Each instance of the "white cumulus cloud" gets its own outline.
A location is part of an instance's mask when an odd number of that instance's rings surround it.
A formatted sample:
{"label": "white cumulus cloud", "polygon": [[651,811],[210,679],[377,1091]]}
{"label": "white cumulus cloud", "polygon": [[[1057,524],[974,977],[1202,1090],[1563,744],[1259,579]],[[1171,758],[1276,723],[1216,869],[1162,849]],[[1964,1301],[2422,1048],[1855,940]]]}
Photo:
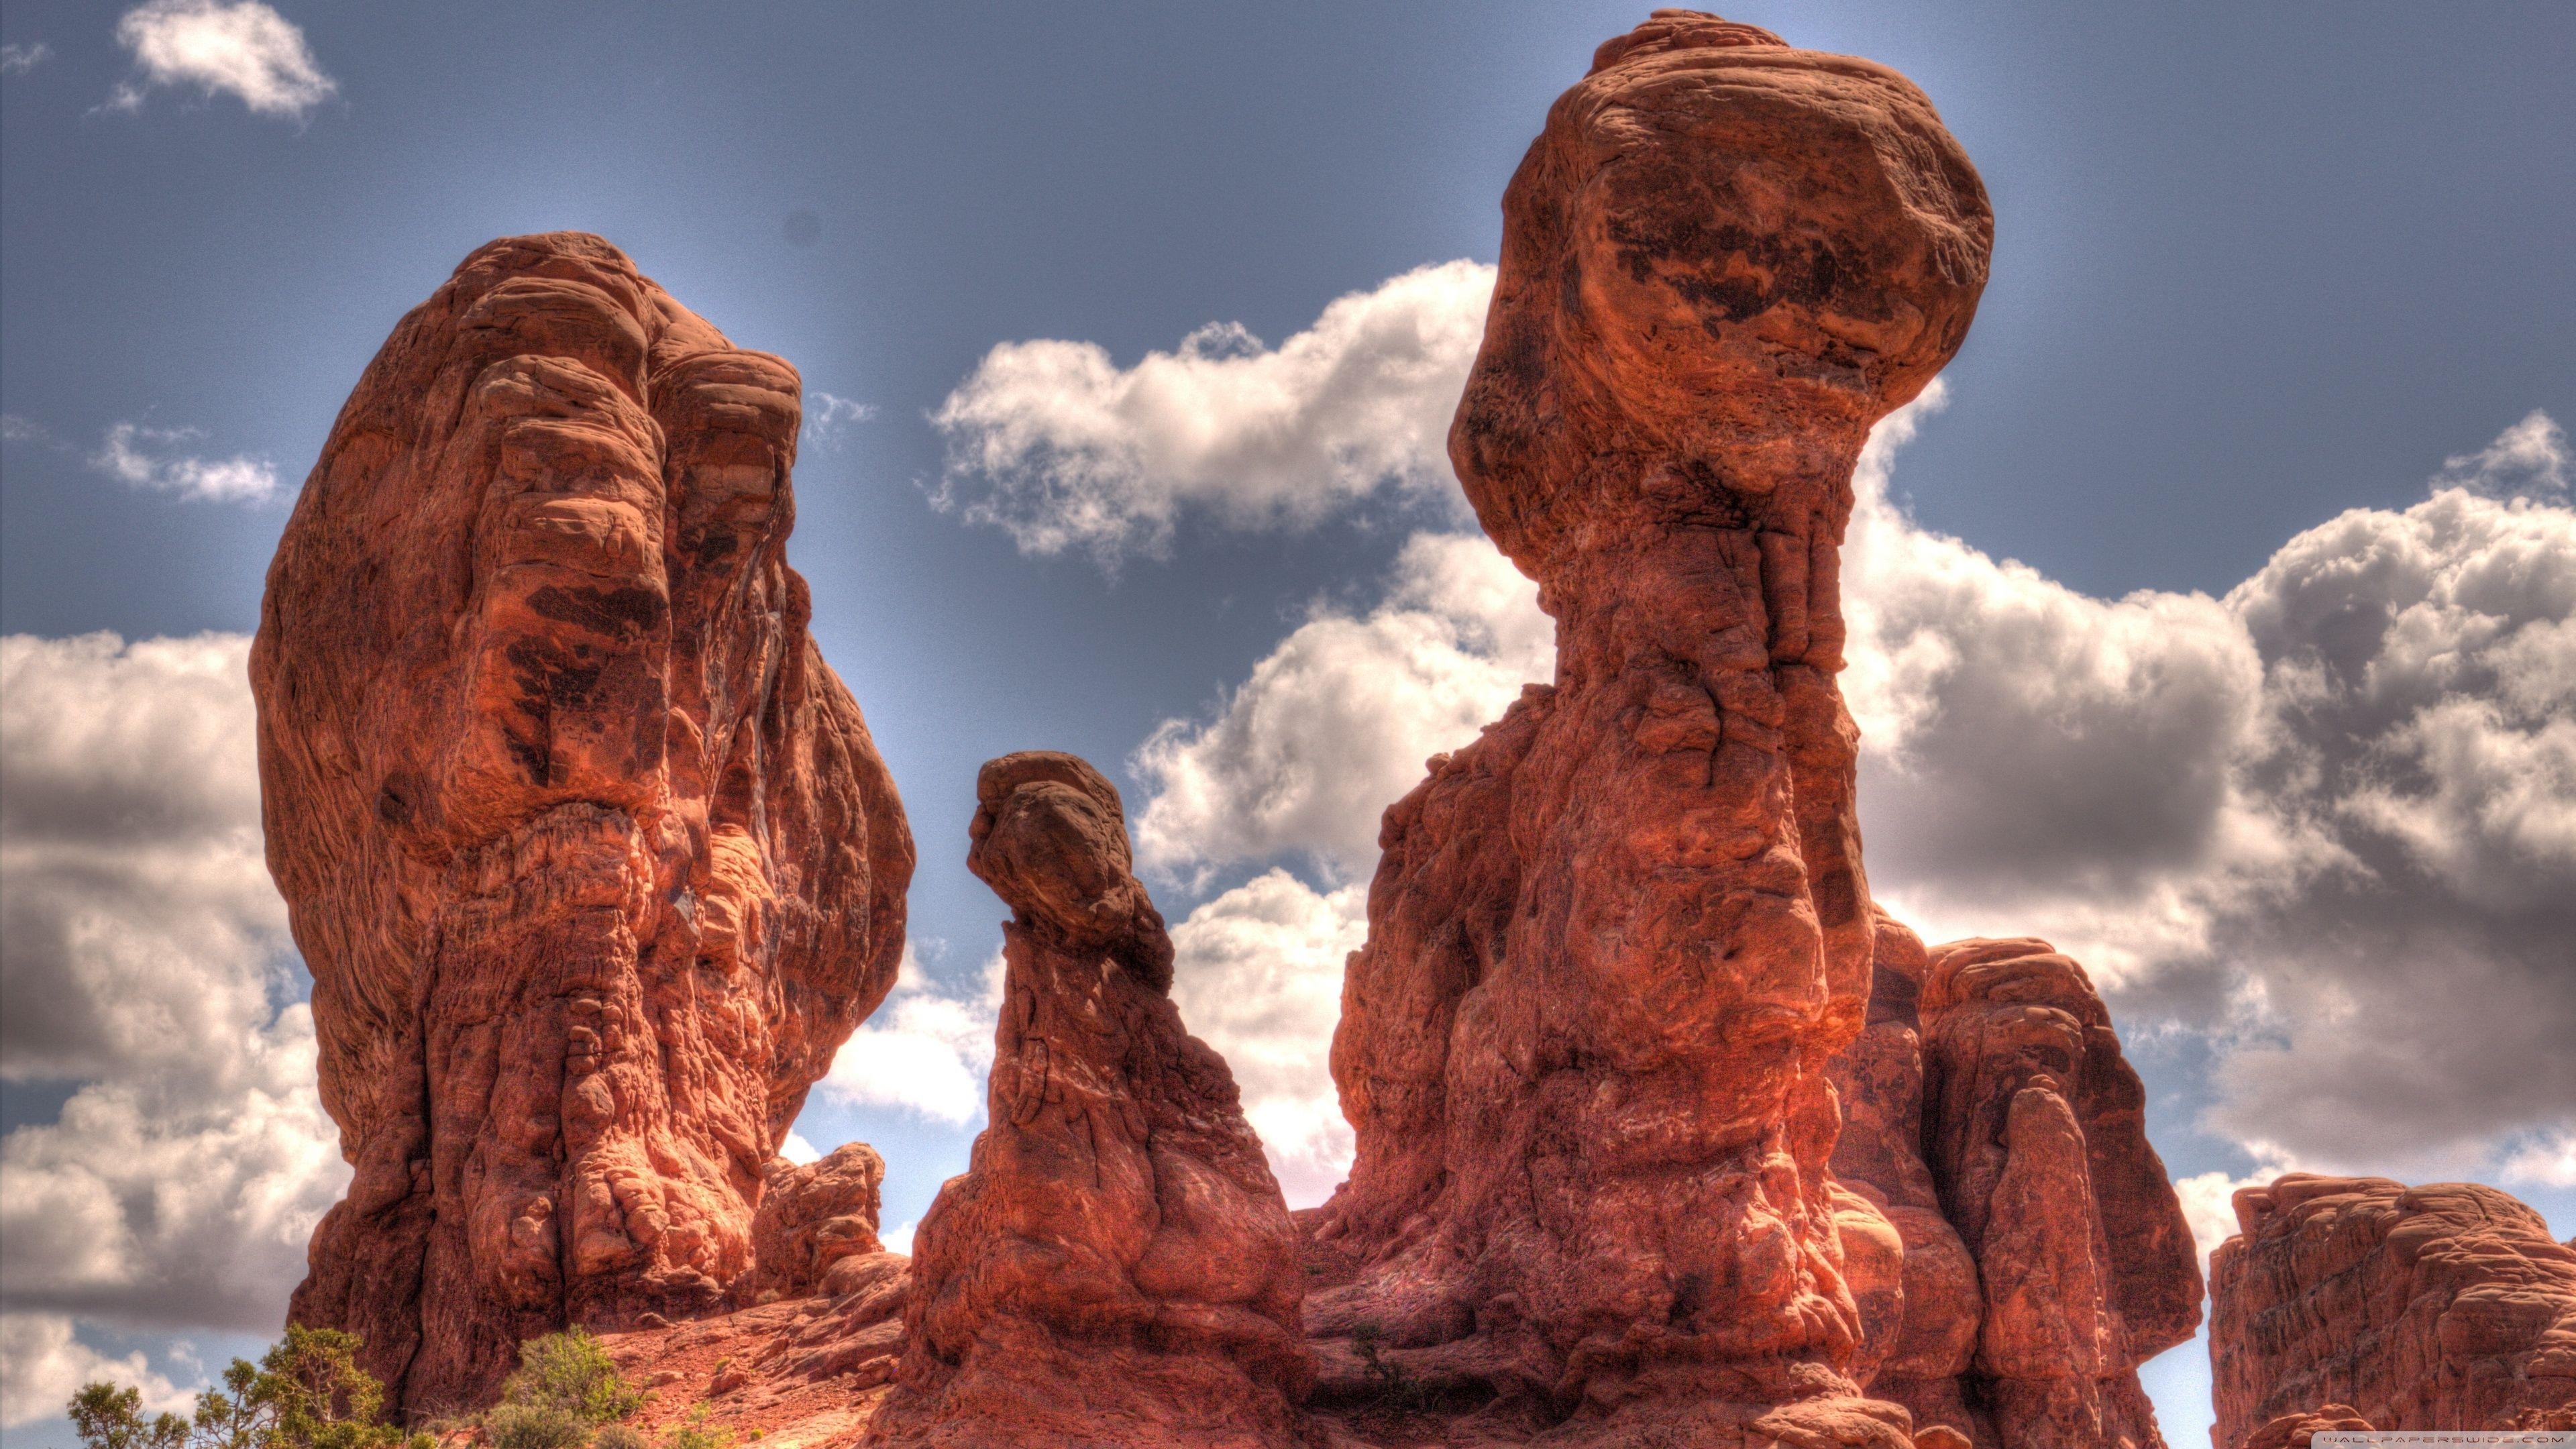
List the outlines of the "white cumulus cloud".
{"label": "white cumulus cloud", "polygon": [[142,1352],[111,1357],[77,1340],[71,1319],[51,1314],[0,1312],[0,1429],[11,1429],[62,1414],[70,1398],[86,1384],[103,1380],[138,1388],[146,1413],[186,1413],[194,1396],[151,1368]]}
{"label": "white cumulus cloud", "polygon": [[161,429],[121,421],[108,429],[100,449],[87,459],[92,468],[135,488],[174,494],[182,499],[217,502],[259,503],[277,495],[281,485],[273,463],[245,455],[213,460],[184,450],[187,443],[203,435],[197,428]]}
{"label": "white cumulus cloud", "polygon": [[[2102,600],[1917,524],[1887,496],[1891,458],[1944,400],[1939,387],[1882,425],[1862,466],[1844,576],[1852,632],[1846,689],[1864,731],[1862,802],[1874,890],[1929,935],[2044,934],[2089,962],[2134,1031],[2182,1030],[2210,1048],[2208,1125],[2278,1164],[2408,1175],[2479,1172],[2555,1182],[2576,1128],[2576,989],[2564,943],[2576,937],[2576,515],[2563,505],[2568,451],[2561,426],[2538,411],[2447,464],[2413,508],[2355,510],[2305,531],[2224,596],[2151,590]],[[1166,721],[1131,762],[1149,788],[1137,816],[1141,859],[1200,879],[1227,864],[1304,860],[1315,902],[1373,868],[1378,813],[1421,778],[1420,756],[1463,743],[1547,665],[1549,631],[1526,586],[1480,539],[1420,536],[1368,612],[1319,609],[1279,643],[1209,718]],[[1321,517],[1361,496],[1344,475],[1316,465],[1318,428],[1292,408],[1261,435],[1266,457],[1311,461],[1210,514],[1243,527]],[[1046,546],[1165,528],[1184,468],[1116,466],[1110,498],[1154,500],[1146,515],[1112,509]],[[1243,946],[1230,970],[1288,978],[1290,955],[1329,978],[1311,948]],[[1139,457],[1137,429],[1103,424],[1085,457]],[[1048,426],[993,455],[1025,462],[1083,430]],[[1391,457],[1435,430],[1389,423],[1361,452]],[[1318,1059],[1280,1100],[1323,1100]],[[1125,373],[1059,395],[1074,416]],[[1453,360],[1428,344],[1402,372],[1432,373]],[[1297,882],[1285,875],[1254,882],[1275,907]],[[1243,905],[1231,895],[1202,907],[1212,923]],[[1054,416],[1032,401],[1010,417]]]}
{"label": "white cumulus cloud", "polygon": [[839,1048],[831,1068],[817,1087],[828,1097],[850,1106],[900,1108],[938,1122],[962,1127],[985,1106],[985,1078],[991,1067],[1003,980],[1003,961],[998,953],[988,960],[972,987],[960,991],[932,980],[907,941],[895,987],[873,1015]]}
{"label": "white cumulus cloud", "polygon": [[1338,1019],[1344,962],[1366,937],[1365,889],[1357,884],[1320,892],[1278,868],[1201,905],[1172,930],[1176,961],[1173,994],[1187,1028],[1226,1058],[1240,1089],[1246,1117],[1263,1142],[1291,1206],[1318,1205],[1339,1184],[1350,1161],[1354,1138],[1341,1113],[1329,1069],[1330,1041]]}
{"label": "white cumulus cloud", "polygon": [[1051,554],[1082,547],[1108,565],[1128,553],[1161,551],[1185,510],[1234,528],[1310,527],[1335,509],[1385,490],[1448,501],[1455,495],[1445,453],[1446,428],[1479,342],[1494,275],[1492,267],[1458,261],[1421,268],[1331,302],[1311,326],[1272,349],[1236,324],[1213,324],[1125,369],[1093,343],[1049,340],[1002,343],[948,397],[932,418],[949,440],[949,467],[935,500],[974,521],[1001,526],[1026,553]]}
{"label": "white cumulus cloud", "polygon": [[1360,877],[1373,867],[1380,813],[1421,778],[1427,757],[1468,744],[1531,682],[1553,677],[1553,622],[1537,608],[1535,588],[1483,537],[1422,532],[1406,542],[1378,605],[1362,616],[1320,608],[1255,666],[1211,720],[1168,720],[1142,745],[1132,764],[1151,792],[1135,826],[1140,856],[1148,866],[1175,869],[1303,851],[1340,879]]}
{"label": "white cumulus cloud", "polygon": [[204,95],[232,94],[256,114],[298,118],[336,92],[336,82],[320,70],[301,29],[261,0],[152,0],[126,13],[117,24],[117,39],[134,57],[136,78],[120,85],[109,99],[110,108],[138,110],[149,90],[162,87],[192,88]]}
{"label": "white cumulus cloud", "polygon": [[67,639],[0,638],[0,1073],[12,1081],[77,1083],[56,1121],[24,1124],[0,1139],[0,1307],[140,1327],[274,1330],[302,1268],[306,1238],[348,1178],[318,1096],[310,1009],[292,1000],[285,912],[263,868],[246,637],[222,634],[131,642],[103,633]]}

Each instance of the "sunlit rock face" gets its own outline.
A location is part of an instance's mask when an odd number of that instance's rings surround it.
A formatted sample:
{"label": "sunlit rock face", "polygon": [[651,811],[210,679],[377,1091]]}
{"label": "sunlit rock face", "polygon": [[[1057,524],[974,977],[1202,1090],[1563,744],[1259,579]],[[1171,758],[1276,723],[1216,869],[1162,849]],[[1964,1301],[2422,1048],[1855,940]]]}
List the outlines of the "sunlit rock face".
{"label": "sunlit rock face", "polygon": [[1422,1374],[1474,1382],[1616,1442],[1685,1427],[1697,1444],[1769,1443],[1788,1426],[1854,1443],[1904,1444],[1904,1410],[1857,1396],[1867,1345],[1835,1216],[1853,1201],[1829,1180],[1838,1117],[1826,1065],[1864,1026],[1874,934],[1852,795],[1856,733],[1835,685],[1844,645],[1836,563],[1869,426],[1922,389],[1963,340],[1986,276],[1992,222],[1977,174],[1919,90],[1884,66],[1790,48],[1765,31],[1670,10],[1601,49],[1590,75],[1559,99],[1506,193],[1502,266],[1484,343],[1451,433],[1451,456],[1488,533],[1539,586],[1557,626],[1557,672],[1386,814],[1366,947],[1352,958],[1332,1062],[1359,1156],[1318,1231],[1366,1265],[1353,1283],[1309,1301],[1318,1333],[1383,1337]]}
{"label": "sunlit rock face", "polygon": [[870,1427],[870,1445],[957,1448],[1048,1444],[1177,1449],[1278,1449],[1315,1442],[1296,1407],[1312,1375],[1299,1323],[1302,1286],[1291,1219],[1222,1058],[1186,1032],[1169,994],[1174,956],[1162,918],[1135,877],[1119,794],[1095,769],[1072,755],[1033,751],[990,761],[980,773],[968,864],[1015,912],[1004,928],[1005,984],[985,1130],[976,1138],[969,1171],[944,1185],[916,1232],[905,1347],[893,1395]]}
{"label": "sunlit rock face", "polygon": [[597,237],[562,232],[489,243],[397,326],[345,404],[272,563],[252,665],[269,858],[313,979],[323,1094],[357,1175],[317,1232],[292,1319],[354,1331],[401,1406],[434,1412],[487,1398],[525,1337],[576,1322],[603,1328],[712,1310],[750,1266],[754,1206],[770,1163],[813,1082],[895,978],[913,851],[896,793],[854,702],[808,638],[806,585],[785,563],[801,383],[782,359],[736,348]]}
{"label": "sunlit rock face", "polygon": [[2576,1429],[2576,1246],[2553,1241],[2540,1214],[2501,1191],[2473,1184],[2434,1184],[2410,1188],[2388,1179],[2292,1175],[2235,1194],[2239,1231],[2213,1255],[2211,1357],[2218,1446],[2256,1444],[2281,1421],[2316,1415],[2352,1416],[2379,1430]]}

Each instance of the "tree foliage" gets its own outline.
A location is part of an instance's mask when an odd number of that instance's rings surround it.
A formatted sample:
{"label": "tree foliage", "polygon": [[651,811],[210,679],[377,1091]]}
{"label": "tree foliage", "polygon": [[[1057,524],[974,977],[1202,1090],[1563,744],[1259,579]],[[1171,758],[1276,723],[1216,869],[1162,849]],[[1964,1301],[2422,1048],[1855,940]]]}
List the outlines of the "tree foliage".
{"label": "tree foliage", "polygon": [[138,1389],[99,1382],[84,1386],[69,1403],[68,1413],[85,1449],[428,1449],[428,1435],[408,1434],[382,1421],[383,1387],[356,1363],[357,1337],[333,1330],[290,1326],[284,1339],[272,1346],[257,1364],[237,1358],[223,1374],[221,1385],[201,1392],[191,1418],[166,1413],[145,1417]]}

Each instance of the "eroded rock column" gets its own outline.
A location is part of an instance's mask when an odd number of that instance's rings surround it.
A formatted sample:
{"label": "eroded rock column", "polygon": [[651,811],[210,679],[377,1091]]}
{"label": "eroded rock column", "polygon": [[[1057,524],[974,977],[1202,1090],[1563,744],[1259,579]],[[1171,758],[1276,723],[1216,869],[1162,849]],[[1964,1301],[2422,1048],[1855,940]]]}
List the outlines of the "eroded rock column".
{"label": "eroded rock column", "polygon": [[1185,1031],[1168,993],[1174,954],[1162,920],[1135,877],[1117,791],[1089,765],[1071,755],[1035,752],[995,759],[981,771],[968,866],[1014,909],[1004,928],[1006,980],[988,1099],[990,1126],[975,1140],[970,1171],[946,1184],[918,1227],[897,1392],[875,1420],[870,1445],[1275,1448],[1308,1441],[1294,1407],[1312,1375],[1300,1327],[1301,1282],[1289,1214],[1221,1058]]}
{"label": "eroded rock column", "polygon": [[577,1322],[603,1328],[712,1310],[750,1265],[753,1206],[777,1146],[836,1048],[893,983],[913,853],[898,799],[854,702],[808,638],[806,585],[785,563],[801,383],[784,360],[736,348],[597,237],[562,232],[489,243],[397,327],[345,404],[272,563],[253,663],[269,859],[314,983],[322,1094],[357,1176],[317,1231],[292,1319],[359,1333],[368,1366],[410,1411],[462,1408],[489,1396],[525,1337]]}
{"label": "eroded rock column", "polygon": [[1591,74],[1560,98],[1506,193],[1502,266],[1485,340],[1451,434],[1451,455],[1481,520],[1558,619],[1557,675],[1387,813],[1366,946],[1350,966],[1333,1064],[1359,1157],[1321,1230],[1370,1263],[1358,1282],[1309,1306],[1319,1331],[1381,1335],[1426,1376],[1473,1379],[1614,1439],[1665,1423],[1705,1444],[1768,1443],[1791,1427],[1829,1442],[1904,1444],[1904,1410],[1856,1397],[1862,1323],[1846,1277],[1827,1169],[1838,1121],[1825,1064],[1864,1024],[1873,932],[1852,798],[1856,734],[1834,684],[1844,641],[1837,575],[1854,465],[1872,422],[1916,395],[1963,340],[1986,276],[1992,222],[1977,174],[1919,90],[1884,66],[1793,49],[1762,30],[1667,10],[1599,51]]}

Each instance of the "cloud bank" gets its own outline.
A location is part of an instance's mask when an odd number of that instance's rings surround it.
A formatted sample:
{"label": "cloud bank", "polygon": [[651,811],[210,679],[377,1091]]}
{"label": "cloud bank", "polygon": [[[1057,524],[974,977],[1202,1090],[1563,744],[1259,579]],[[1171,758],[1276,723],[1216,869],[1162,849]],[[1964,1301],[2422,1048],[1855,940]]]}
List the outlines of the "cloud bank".
{"label": "cloud bank", "polygon": [[[1846,689],[1864,730],[1862,801],[1874,889],[1928,935],[2045,934],[2089,963],[2133,1033],[2196,1040],[2214,1063],[2203,1125],[2239,1145],[2257,1174],[2193,1179],[2211,1225],[2234,1187],[2289,1166],[2576,1181],[2576,981],[2564,968],[2576,924],[2576,539],[2565,432],[2540,411],[2447,463],[2414,507],[2355,510],[2300,534],[2225,596],[2153,591],[2100,600],[1917,524],[1888,495],[1891,460],[1947,396],[1938,386],[1882,426],[1863,462],[1844,575],[1852,629]],[[1185,1003],[1234,1059],[1257,1062],[1282,1177],[1325,1172],[1337,1132],[1317,1012],[1359,910],[1346,886],[1373,868],[1377,814],[1420,779],[1422,756],[1462,744],[1548,666],[1551,633],[1530,589],[1480,536],[1433,532],[1414,538],[1368,611],[1315,610],[1205,717],[1165,721],[1130,762],[1147,791],[1136,825],[1143,861],[1197,882],[1228,866],[1279,867],[1200,906],[1174,933],[1202,941],[1207,978],[1240,977],[1258,1008],[1201,984]],[[942,412],[984,515],[1034,550],[1155,546],[1186,509],[1235,528],[1312,522],[1365,498],[1394,468],[1350,469],[1331,459],[1411,459],[1406,488],[1456,490],[1436,448],[1475,336],[1490,271],[1452,263],[1344,300],[1278,353],[1192,346],[1121,372],[1084,343],[999,347]],[[1337,367],[1279,360],[1349,355],[1347,313],[1426,298],[1437,275],[1441,325],[1369,331],[1368,369],[1425,385],[1382,414],[1347,409]]]}
{"label": "cloud bank", "polygon": [[319,68],[300,29],[260,0],[153,0],[126,13],[117,24],[116,38],[134,57],[135,77],[117,87],[108,103],[110,109],[138,110],[151,90],[168,87],[193,89],[209,98],[223,93],[236,97],[254,114],[298,119],[337,91],[337,83]]}
{"label": "cloud bank", "polygon": [[998,952],[986,962],[972,988],[960,991],[934,981],[921,964],[910,940],[906,942],[895,987],[877,1010],[839,1049],[829,1071],[816,1088],[829,1099],[853,1107],[894,1107],[949,1126],[964,1126],[984,1108],[986,1077],[991,1067],[1003,981],[1003,964]]}
{"label": "cloud bank", "polygon": [[76,1319],[130,1328],[276,1330],[285,1294],[302,1275],[306,1238],[348,1178],[315,1085],[315,1047],[309,1009],[293,997],[284,911],[263,866],[245,636],[222,634],[131,642],[101,633],[69,639],[0,638],[0,1075],[15,1083],[77,1083],[54,1122],[23,1125],[0,1138],[0,1305],[10,1343],[12,1417],[57,1412],[60,1380],[109,1372],[165,1395],[168,1385],[93,1353],[72,1336]]}
{"label": "cloud bank", "polygon": [[1381,491],[1446,501],[1455,495],[1444,452],[1448,421],[1479,343],[1493,268],[1459,260],[1418,269],[1328,304],[1314,324],[1272,349],[1237,324],[1212,324],[1124,369],[1095,343],[1051,340],[1004,343],[994,348],[932,416],[949,443],[949,469],[933,499],[975,522],[1003,528],[1023,553],[1050,555],[1082,548],[1104,564],[1168,548],[1176,521],[1187,511],[1237,529],[1301,528]]}

